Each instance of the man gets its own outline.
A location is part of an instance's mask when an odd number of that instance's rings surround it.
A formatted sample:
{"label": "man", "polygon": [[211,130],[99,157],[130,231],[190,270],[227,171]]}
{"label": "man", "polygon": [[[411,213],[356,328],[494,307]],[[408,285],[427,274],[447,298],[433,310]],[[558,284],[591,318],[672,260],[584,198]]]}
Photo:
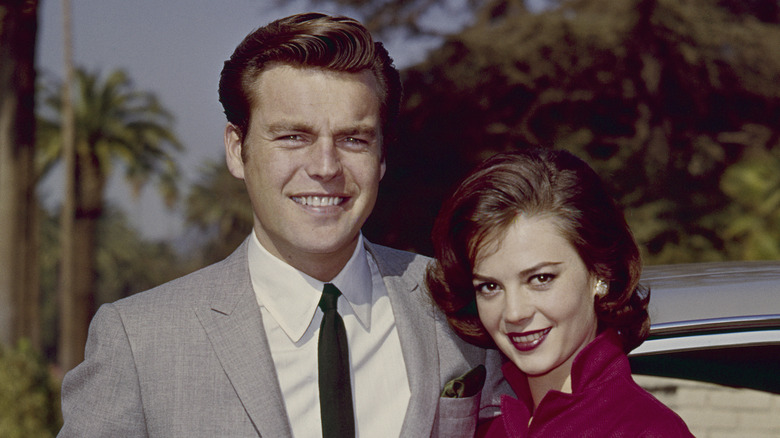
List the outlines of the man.
{"label": "man", "polygon": [[[439,399],[444,384],[484,363],[489,375],[481,400],[481,415],[493,415],[498,403],[493,396],[499,373],[497,355],[468,345],[452,334],[421,286],[426,258],[368,243],[359,231],[374,206],[380,181],[385,171],[384,148],[393,138],[400,101],[400,79],[388,54],[356,20],[305,13],[278,20],[248,35],[225,64],[220,81],[220,96],[228,121],[224,134],[227,166],[233,175],[245,181],[254,213],[253,232],[233,254],[221,262],[157,288],[101,307],[91,325],[85,361],[67,375],[63,384],[64,426],[59,436],[184,436],[223,437],[227,436],[304,437],[328,436],[328,422],[347,427],[343,436],[451,436],[450,426],[465,434],[473,433],[480,397]],[[328,392],[327,368],[339,360],[318,360],[326,325],[323,318],[345,327],[348,350],[341,355],[348,365],[338,390]],[[335,285],[338,315],[317,305]],[[346,396],[345,408],[335,406]]]}

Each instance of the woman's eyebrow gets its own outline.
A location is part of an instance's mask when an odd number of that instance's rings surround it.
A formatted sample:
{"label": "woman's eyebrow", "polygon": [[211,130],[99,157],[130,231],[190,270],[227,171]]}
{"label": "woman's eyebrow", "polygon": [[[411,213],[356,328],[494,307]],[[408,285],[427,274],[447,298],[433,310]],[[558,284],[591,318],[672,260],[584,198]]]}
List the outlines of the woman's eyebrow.
{"label": "woman's eyebrow", "polygon": [[[556,266],[563,264],[562,262],[543,261],[533,266],[523,270],[519,272],[519,277],[524,277],[549,267]],[[478,273],[473,271],[472,276],[473,279],[482,281],[487,280],[492,280],[492,278]]]}
{"label": "woman's eyebrow", "polygon": [[526,276],[544,269],[549,267],[561,265],[563,262],[544,261],[537,264],[531,267],[520,272],[521,276]]}

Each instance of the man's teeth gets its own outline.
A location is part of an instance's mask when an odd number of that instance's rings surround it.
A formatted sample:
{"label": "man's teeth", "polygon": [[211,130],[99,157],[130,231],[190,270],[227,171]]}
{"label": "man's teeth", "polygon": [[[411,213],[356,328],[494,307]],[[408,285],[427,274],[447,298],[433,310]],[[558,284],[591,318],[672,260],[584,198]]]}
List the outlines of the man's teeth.
{"label": "man's teeth", "polygon": [[340,197],[322,196],[306,196],[304,197],[292,197],[297,202],[303,205],[316,207],[331,206],[337,205],[343,202],[344,198]]}

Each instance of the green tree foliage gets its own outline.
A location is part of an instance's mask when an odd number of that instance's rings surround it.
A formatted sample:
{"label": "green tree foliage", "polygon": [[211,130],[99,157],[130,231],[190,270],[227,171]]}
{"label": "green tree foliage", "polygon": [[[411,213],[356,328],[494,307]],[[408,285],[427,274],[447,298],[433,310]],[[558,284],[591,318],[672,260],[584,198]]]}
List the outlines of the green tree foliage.
{"label": "green tree foliage", "polygon": [[726,210],[715,214],[714,224],[722,233],[726,241],[726,252],[735,259],[780,259],[780,171],[780,148],[776,147],[770,150],[763,148],[753,148],[747,153],[743,160],[727,169],[721,180],[721,189],[732,201]]}
{"label": "green tree foliage", "polygon": [[98,276],[96,301],[98,305],[114,301],[151,288],[181,276],[188,270],[180,255],[176,253],[170,242],[146,240],[129,222],[126,215],[120,210],[112,208],[101,219],[98,228],[97,268]]}
{"label": "green tree foliage", "polygon": [[[461,0],[453,1],[431,0],[376,0],[372,1],[360,0],[310,0],[311,4],[321,4],[332,10],[334,4],[344,11],[329,13],[336,14],[345,14],[360,18],[362,23],[371,31],[383,34],[399,30],[410,35],[421,36],[441,35],[442,33],[437,23],[431,21],[431,17],[440,16],[445,13],[451,16],[474,15],[477,11],[486,9],[499,14],[506,10],[508,3],[517,3],[517,0]],[[287,0],[273,0],[277,5],[284,6]]]}
{"label": "green tree foliage", "polygon": [[[61,289],[59,299],[61,344],[58,350],[60,364],[67,369],[77,364],[82,358],[89,322],[95,309],[96,252],[99,218],[104,214],[105,188],[114,165],[121,162],[126,178],[137,194],[149,180],[155,180],[166,203],[171,206],[178,196],[177,183],[178,169],[172,153],[182,148],[171,129],[173,119],[152,93],[136,91],[125,72],[116,71],[103,78],[98,74],[77,70],[73,107],[75,119],[75,192],[65,196],[74,196],[74,233],[63,233],[62,247],[72,249],[60,264],[73,268],[66,271],[74,277],[60,277],[69,279]],[[39,113],[39,168],[42,175],[62,156],[61,114],[63,107],[59,86],[43,87],[45,108]]]}
{"label": "green tree foliage", "polygon": [[39,239],[40,243],[39,260],[40,294],[42,298],[40,312],[42,337],[41,341],[43,354],[53,363],[56,361],[58,323],[59,319],[57,300],[58,279],[60,255],[60,248],[59,217],[42,208],[38,211],[39,225]]}
{"label": "green tree foliage", "polygon": [[[726,247],[743,245],[749,235],[717,226],[753,209],[733,206],[733,182],[756,170],[756,162],[747,157],[777,150],[780,113],[780,27],[746,13],[736,15],[708,0],[575,0],[535,15],[521,7],[507,8],[503,14],[483,13],[472,26],[451,37],[422,64],[406,70],[401,147],[388,151],[388,167],[379,201],[366,231],[372,239],[430,254],[429,231],[436,212],[456,181],[478,161],[493,153],[535,144],[569,149],[586,159],[602,174],[623,206],[649,262],[685,262],[738,257]],[[740,257],[762,257],[766,252],[744,252]],[[741,167],[725,172],[739,162]]]}
{"label": "green tree foliage", "polygon": [[61,419],[59,403],[59,384],[52,377],[47,365],[34,350],[29,342],[21,340],[15,349],[0,345],[0,436],[5,438],[54,437],[61,426]]}
{"label": "green tree foliage", "polygon": [[[171,243],[147,240],[129,223],[124,213],[118,209],[109,207],[98,223],[96,257],[96,270],[95,301],[98,306],[104,303],[111,302],[148,289],[185,274],[190,268],[187,260],[175,251]],[[45,354],[54,360],[56,349],[58,320],[56,296],[60,251],[58,227],[59,217],[43,209],[39,214],[41,218],[41,255],[40,259],[42,307],[43,333],[43,345]]]}
{"label": "green tree foliage", "polygon": [[200,180],[192,186],[186,201],[186,221],[206,234],[207,240],[203,246],[199,263],[205,265],[222,259],[231,253],[251,231],[253,220],[253,214],[244,183],[230,174],[224,162],[219,163],[211,162],[205,165],[201,172]]}
{"label": "green tree foliage", "polygon": [[[118,162],[123,166],[124,176],[137,195],[149,181],[155,181],[164,200],[170,207],[177,200],[179,172],[173,154],[183,149],[172,129],[173,117],[160,103],[153,93],[135,90],[131,80],[123,70],[116,70],[104,78],[98,73],[76,69],[76,95],[75,99],[77,150],[79,169],[78,176],[86,181],[80,181],[82,191],[93,189],[104,189],[106,180]],[[51,81],[43,84],[40,114],[38,128],[39,135],[37,161],[38,172],[43,177],[60,159],[61,152],[60,125],[61,99],[60,84]],[[81,196],[91,198],[82,192]]]}
{"label": "green tree foliage", "polygon": [[[437,23],[432,23],[431,19],[438,11],[447,10],[451,13],[486,17],[497,19],[515,12],[519,9],[525,11],[528,1],[520,0],[378,0],[371,1],[360,0],[311,0],[310,3],[328,5],[335,4],[353,10],[363,18],[363,22],[372,30],[382,32],[400,28],[419,34],[441,34],[437,27]],[[751,17],[767,23],[780,23],[780,3],[772,0],[718,0],[714,3],[734,14]],[[558,6],[566,0],[537,0],[532,3],[550,8]],[[284,0],[275,0],[280,5],[284,5]]]}
{"label": "green tree foliage", "polygon": [[763,22],[776,24],[780,23],[780,2],[772,0],[718,0],[718,5],[728,10],[733,14],[750,16]]}

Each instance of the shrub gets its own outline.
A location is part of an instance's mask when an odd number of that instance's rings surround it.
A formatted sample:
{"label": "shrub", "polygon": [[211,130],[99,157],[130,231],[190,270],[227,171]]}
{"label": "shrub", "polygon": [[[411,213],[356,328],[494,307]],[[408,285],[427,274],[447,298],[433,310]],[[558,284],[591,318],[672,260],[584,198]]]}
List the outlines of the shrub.
{"label": "shrub", "polygon": [[62,424],[59,397],[59,387],[45,362],[34,350],[28,341],[22,339],[14,349],[0,344],[0,437],[8,438],[47,437],[54,437]]}

